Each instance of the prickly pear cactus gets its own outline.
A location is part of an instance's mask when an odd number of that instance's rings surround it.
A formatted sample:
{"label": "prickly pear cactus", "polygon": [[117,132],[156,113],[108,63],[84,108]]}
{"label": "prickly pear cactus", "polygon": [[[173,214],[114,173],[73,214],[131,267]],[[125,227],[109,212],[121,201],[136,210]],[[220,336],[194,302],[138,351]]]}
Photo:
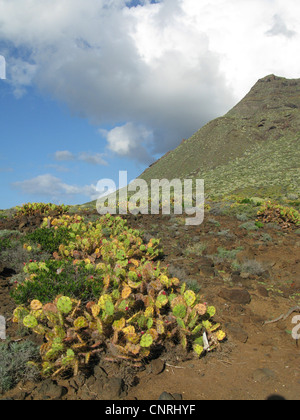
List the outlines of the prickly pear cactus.
{"label": "prickly pear cactus", "polygon": [[184,298],[188,306],[192,306],[194,303],[196,299],[196,296],[194,292],[190,290],[187,290],[184,294]]}
{"label": "prickly pear cactus", "polygon": [[22,306],[20,306],[16,308],[13,313],[13,322],[16,323],[22,322],[24,318],[28,315],[29,315],[29,311],[25,308]]}
{"label": "prickly pear cactus", "polygon": [[87,319],[86,318],[82,316],[83,317],[78,317],[74,322],[74,328],[77,330],[79,330],[83,328],[87,328],[89,324],[88,323]]}
{"label": "prickly pear cactus", "polygon": [[152,343],[153,343],[153,339],[152,335],[148,334],[144,334],[141,339],[140,344],[141,347],[143,347],[147,348],[151,347]]}
{"label": "prickly pear cactus", "polygon": [[34,316],[29,314],[23,319],[23,323],[25,327],[32,329],[36,328],[38,325],[38,321]]}
{"label": "prickly pear cactus", "polygon": [[183,304],[179,304],[175,306],[174,305],[173,312],[174,316],[180,318],[184,318],[186,315],[187,310],[186,306],[182,305]]}
{"label": "prickly pear cactus", "polygon": [[72,310],[72,306],[73,308],[72,302],[70,298],[65,296],[63,296],[59,298],[57,302],[57,306],[58,310],[64,314],[69,314]]}

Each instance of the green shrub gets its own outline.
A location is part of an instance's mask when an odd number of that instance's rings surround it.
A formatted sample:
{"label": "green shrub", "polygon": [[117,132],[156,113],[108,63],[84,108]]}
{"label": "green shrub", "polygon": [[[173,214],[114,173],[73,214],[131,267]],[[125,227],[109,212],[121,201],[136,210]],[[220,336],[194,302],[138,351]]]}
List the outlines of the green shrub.
{"label": "green shrub", "polygon": [[222,260],[233,260],[236,258],[237,254],[243,250],[243,247],[239,247],[236,249],[231,250],[227,250],[221,247],[219,247],[217,257]]}
{"label": "green shrub", "polygon": [[187,247],[188,248],[184,251],[184,255],[187,256],[192,255],[190,254],[195,254],[199,256],[201,256],[207,247],[208,246],[204,243],[197,243],[197,244]]}
{"label": "green shrub", "polygon": [[218,221],[212,218],[211,218],[207,220],[209,221],[208,222],[213,225],[217,227],[220,227],[221,225]]}
{"label": "green shrub", "polygon": [[242,204],[253,204],[253,203],[252,199],[246,198],[243,199],[239,202]]}
{"label": "green shrub", "polygon": [[35,243],[40,245],[42,249],[50,253],[54,253],[54,252],[58,251],[60,244],[67,245],[70,239],[70,231],[64,227],[60,227],[56,229],[52,228],[41,228],[37,229],[32,233],[26,235],[25,240],[31,243]]}
{"label": "green shrub", "polygon": [[10,239],[8,238],[0,238],[0,252],[2,252],[4,250],[12,248],[12,244]]}
{"label": "green shrub", "polygon": [[7,238],[18,237],[22,235],[21,232],[14,230],[9,230],[5,229],[0,231],[0,238]]}
{"label": "green shrub", "polygon": [[237,214],[236,218],[240,221],[243,222],[247,222],[249,219],[249,217],[244,213],[240,214]]}
{"label": "green shrub", "polygon": [[196,294],[200,292],[201,288],[201,286],[197,280],[189,279],[186,282],[187,287],[190,291],[191,290],[196,293]]}
{"label": "green shrub", "polygon": [[38,371],[33,366],[28,364],[29,361],[36,360],[39,358],[39,347],[30,341],[18,342],[20,343],[12,342],[6,342],[0,343],[0,389],[5,392],[11,389],[21,380],[28,380],[32,381],[36,379],[38,375]]}
{"label": "green shrub", "polygon": [[247,273],[255,275],[259,275],[258,276],[262,274],[266,271],[262,264],[259,262],[255,260],[248,260],[243,263],[241,267],[241,271]]}
{"label": "green shrub", "polygon": [[268,233],[264,233],[261,235],[261,239],[265,242],[272,242],[273,239],[272,238]]}
{"label": "green shrub", "polygon": [[41,263],[30,263],[25,266],[27,277],[25,281],[17,286],[10,294],[17,304],[27,304],[34,299],[38,299],[43,303],[47,303],[54,299],[57,295],[61,294],[87,301],[95,298],[99,298],[101,292],[103,288],[103,274],[94,268],[87,269],[84,262],[75,266],[72,262],[64,261],[49,260]]}
{"label": "green shrub", "polygon": [[4,249],[1,253],[1,261],[5,263],[5,265],[11,268],[17,273],[23,272],[22,271],[25,263],[29,263],[31,259],[34,260],[41,261],[49,259],[51,255],[47,253],[43,252],[35,247],[34,246],[30,252],[22,246],[21,241],[12,241],[12,247]]}
{"label": "green shrub", "polygon": [[253,221],[249,221],[247,222],[246,222],[239,226],[239,228],[244,229],[248,231],[256,231],[260,228],[255,224],[257,223]]}

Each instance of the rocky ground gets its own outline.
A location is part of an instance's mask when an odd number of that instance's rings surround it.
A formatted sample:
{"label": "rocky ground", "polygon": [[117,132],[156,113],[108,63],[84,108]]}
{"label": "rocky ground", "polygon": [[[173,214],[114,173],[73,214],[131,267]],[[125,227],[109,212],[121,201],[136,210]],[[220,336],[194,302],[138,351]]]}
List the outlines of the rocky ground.
{"label": "rocky ground", "polygon": [[[186,400],[226,400],[237,399],[248,400],[267,399],[274,395],[290,400],[300,398],[300,348],[291,333],[294,326],[292,318],[300,313],[293,312],[287,319],[264,325],[265,321],[272,320],[300,304],[300,240],[299,231],[295,229],[286,231],[275,225],[266,225],[262,229],[254,228],[253,221],[245,225],[234,216],[225,215],[213,208],[206,216],[203,224],[199,226],[186,226],[184,216],[126,216],[130,225],[144,231],[145,238],[160,237],[165,254],[162,264],[167,265],[171,274],[199,288],[204,300],[217,308],[216,320],[221,323],[228,337],[219,350],[208,354],[199,360],[192,359],[183,361],[175,351],[164,352],[141,369],[122,363],[115,363],[102,359],[92,372],[82,372],[78,377],[54,381],[50,379],[38,382],[21,382],[12,390],[2,395],[3,399],[72,399],[135,400],[181,399]],[[12,275],[17,274],[10,267],[0,263],[0,312],[7,320],[7,334],[14,340],[36,339],[32,336],[20,337],[10,319],[15,306],[9,295]],[[5,220],[0,223],[0,229],[16,229],[22,232],[34,228],[41,221],[24,219],[15,221]],[[96,217],[90,212],[86,217]]]}

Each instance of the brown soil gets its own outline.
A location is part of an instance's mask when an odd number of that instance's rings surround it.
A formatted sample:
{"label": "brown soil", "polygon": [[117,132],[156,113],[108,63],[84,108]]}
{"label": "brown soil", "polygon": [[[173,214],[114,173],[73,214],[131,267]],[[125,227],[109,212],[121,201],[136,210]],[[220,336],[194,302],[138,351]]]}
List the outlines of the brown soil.
{"label": "brown soil", "polygon": [[[297,313],[291,314],[286,320],[264,325],[264,321],[275,319],[300,303],[300,237],[295,230],[285,231],[280,228],[266,226],[258,231],[250,232],[238,226],[242,224],[234,218],[222,215],[212,216],[208,213],[202,226],[186,227],[183,217],[165,216],[127,216],[129,224],[145,232],[145,239],[155,236],[160,238],[165,253],[163,264],[169,266],[170,273],[184,281],[197,281],[204,300],[217,308],[216,320],[220,322],[228,337],[219,350],[208,354],[199,360],[192,359],[183,361],[174,348],[164,352],[142,369],[101,360],[94,373],[69,379],[36,383],[22,383],[2,397],[16,399],[56,399],[157,400],[164,391],[184,400],[259,400],[264,400],[275,394],[288,400],[299,399],[300,391],[300,371],[299,367],[300,349],[296,340],[292,338],[291,331],[294,327],[291,320]],[[11,272],[8,267],[0,267],[2,271],[0,278],[0,313],[9,319],[15,306],[9,296]],[[240,264],[249,260],[261,263],[262,272],[257,272],[257,265],[244,274],[231,267],[232,260],[227,261],[216,258],[218,247],[229,250],[243,247],[236,257]],[[15,326],[9,320],[7,334],[14,340],[18,338]],[[205,243],[206,247],[202,253],[192,253],[190,247]],[[35,223],[31,220],[27,225],[16,224],[14,228],[21,230],[34,228]],[[0,229],[12,229],[12,223],[8,220],[0,223]],[[265,233],[271,236],[271,240],[266,239]],[[39,226],[40,220],[35,221]]]}

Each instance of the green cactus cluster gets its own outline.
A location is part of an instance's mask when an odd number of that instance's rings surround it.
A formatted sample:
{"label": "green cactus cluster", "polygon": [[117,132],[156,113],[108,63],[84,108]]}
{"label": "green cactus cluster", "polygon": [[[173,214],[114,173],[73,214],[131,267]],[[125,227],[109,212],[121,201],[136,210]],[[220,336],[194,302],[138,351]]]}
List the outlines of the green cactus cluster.
{"label": "green cactus cluster", "polygon": [[44,343],[41,347],[41,374],[56,376],[73,369],[74,375],[95,356],[103,352],[116,359],[124,359],[138,364],[150,356],[157,346],[164,346],[168,341],[176,345],[181,345],[184,352],[191,352],[197,357],[216,348],[226,335],[214,321],[215,308],[201,302],[201,297],[176,278],[169,275],[167,268],[163,268],[157,259],[161,254],[158,239],[152,239],[145,244],[139,231],[128,228],[126,221],[118,217],[104,216],[94,223],[86,223],[81,216],[64,215],[58,218],[45,218],[43,228],[56,229],[63,227],[69,231],[69,242],[60,246],[58,252],[53,254],[52,263],[34,262],[25,265],[24,270],[28,277],[25,283],[17,288],[23,296],[28,296],[29,287],[36,292],[38,287],[42,287],[41,278],[45,278],[47,285],[53,269],[57,280],[62,279],[68,264],[72,265],[74,272],[78,274],[83,266],[87,277],[86,284],[97,292],[88,301],[83,298],[84,289],[79,296],[70,296],[64,293],[46,302],[44,292],[41,298],[25,302],[15,310],[13,321],[21,323],[44,338]]}
{"label": "green cactus cluster", "polygon": [[[43,336],[47,342],[41,348],[42,365],[41,370],[42,374],[56,376],[71,368],[76,375],[80,367],[89,362],[91,356],[100,352],[107,351],[114,357],[136,362],[140,362],[151,355],[151,351],[169,341],[181,345],[184,351],[192,351],[198,358],[203,352],[213,350],[225,338],[225,334],[220,329],[220,325],[212,321],[215,311],[215,307],[209,307],[201,302],[200,296],[190,290],[186,290],[186,284],[180,285],[178,278],[170,278],[168,288],[164,285],[166,274],[159,274],[156,278],[153,272],[153,278],[146,281],[141,281],[138,287],[131,287],[129,278],[101,295],[98,302],[89,302],[85,304],[65,296],[59,296],[52,302],[44,305],[36,300],[32,301],[29,310],[22,306],[15,309],[13,322],[22,322],[24,326]],[[209,345],[205,347],[203,339],[204,334]]]}
{"label": "green cactus cluster", "polygon": [[43,203],[26,203],[21,206],[17,206],[16,209],[16,216],[33,216],[38,214],[43,215],[47,215],[51,213],[54,213],[59,215],[64,213],[68,211],[69,210],[69,206],[63,205],[57,205],[50,203],[47,204]]}
{"label": "green cactus cluster", "polygon": [[152,238],[148,244],[144,244],[139,231],[128,228],[126,221],[119,216],[115,217],[108,215],[101,217],[98,221],[86,223],[83,217],[76,215],[71,216],[67,215],[63,215],[62,217],[56,218],[49,217],[44,219],[42,227],[51,227],[55,229],[59,227],[63,227],[68,229],[70,233],[70,239],[67,245],[62,244],[56,254],[56,258],[72,258],[76,260],[85,260],[89,259],[92,262],[100,258],[109,263],[116,261],[125,261],[129,258],[140,258],[144,257],[148,260],[154,260],[158,258],[162,255],[162,251],[160,247],[160,240]]}
{"label": "green cactus cluster", "polygon": [[[89,320],[83,315],[85,311],[81,306],[81,302],[69,298],[65,296],[58,296],[53,303],[43,304],[37,301],[33,301],[29,309],[22,307],[17,307],[14,312],[13,318],[13,322],[22,323],[26,327],[32,329],[35,333],[43,336],[46,342],[40,347],[41,363],[39,367],[43,376],[57,376],[71,370],[77,375],[79,369],[88,363],[91,356],[99,352],[100,343],[96,343],[92,346],[88,343],[89,331],[82,330],[89,327]],[[93,318],[89,317],[90,321]]]}
{"label": "green cactus cluster", "polygon": [[283,206],[275,203],[271,201],[266,201],[259,210],[257,214],[257,218],[264,223],[275,223],[279,224],[283,228],[291,228],[292,226],[299,227],[300,225],[300,215],[299,211],[292,207],[288,206]]}

